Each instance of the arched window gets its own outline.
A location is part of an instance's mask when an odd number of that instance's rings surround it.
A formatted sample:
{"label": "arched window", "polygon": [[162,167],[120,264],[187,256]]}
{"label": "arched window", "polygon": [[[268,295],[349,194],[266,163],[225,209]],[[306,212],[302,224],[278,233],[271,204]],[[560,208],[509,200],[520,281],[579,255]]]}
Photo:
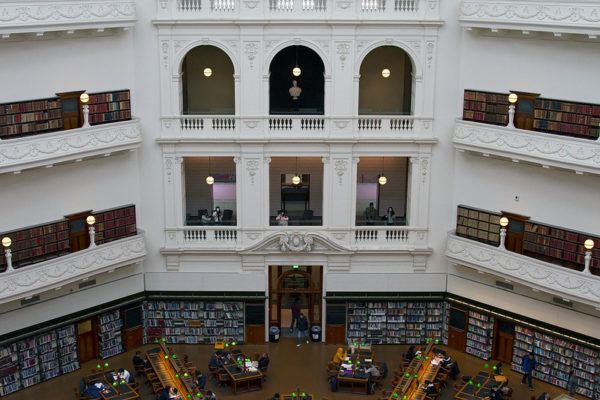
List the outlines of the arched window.
{"label": "arched window", "polygon": [[395,46],[381,46],[369,52],[362,62],[360,69],[359,100],[359,115],[406,115],[411,114],[412,110],[411,98],[412,94],[413,80],[412,76],[413,68],[411,59],[405,51]]}
{"label": "arched window", "polygon": [[187,53],[182,64],[182,114],[221,115],[228,115],[235,114],[235,95],[234,72],[233,64],[227,54],[222,50],[214,46],[203,45],[194,48]]}
{"label": "arched window", "polygon": [[290,46],[277,53],[270,64],[269,93],[270,102],[269,106],[270,114],[305,114],[320,115],[324,114],[324,74],[325,70],[323,62],[316,52],[305,46]]}

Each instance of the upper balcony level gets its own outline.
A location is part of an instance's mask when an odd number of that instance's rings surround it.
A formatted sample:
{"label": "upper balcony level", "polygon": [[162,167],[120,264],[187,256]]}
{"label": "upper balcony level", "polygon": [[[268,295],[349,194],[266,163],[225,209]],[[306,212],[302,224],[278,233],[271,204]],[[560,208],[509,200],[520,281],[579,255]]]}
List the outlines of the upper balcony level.
{"label": "upper balcony level", "polygon": [[511,105],[508,100],[509,94],[465,90],[463,118],[456,121],[453,137],[454,146],[461,151],[469,151],[486,156],[492,156],[539,165],[545,168],[560,168],[580,173],[600,174],[600,105],[573,102],[539,98],[537,94],[519,93],[516,102]]}
{"label": "upper balcony level", "polygon": [[7,302],[30,296],[105,272],[111,272],[119,268],[139,262],[146,256],[144,236],[136,227],[135,206],[131,205],[113,209],[95,212],[90,211],[69,215],[60,220],[1,234],[4,253],[0,261],[0,302]]}
{"label": "upper balcony level", "polygon": [[107,156],[125,151],[133,151],[140,146],[142,137],[139,121],[131,118],[129,90],[99,93],[87,95],[90,101],[83,104],[80,99],[81,92],[62,93],[58,97],[13,103],[0,104],[0,173],[18,173],[23,170],[40,167],[47,167],[66,162],[78,162],[90,157]]}
{"label": "upper balcony level", "polygon": [[474,268],[484,272],[490,272],[570,299],[596,305],[600,304],[600,249],[594,247],[600,240],[599,236],[579,232],[532,221],[527,217],[515,214],[492,212],[459,205],[456,230],[449,235],[446,254],[452,262]]}
{"label": "upper balcony level", "polygon": [[492,32],[507,31],[519,31],[523,37],[532,36],[532,33],[547,33],[551,36],[559,38],[566,34],[584,35],[592,39],[597,39],[600,34],[600,3],[595,0],[590,1],[586,0],[571,1],[567,0],[557,1],[529,0],[463,0],[461,10],[460,22],[462,26],[468,29],[484,29]]}
{"label": "upper balcony level", "polygon": [[31,34],[31,37],[43,37],[46,33],[57,32],[63,32],[70,36],[79,31],[88,31],[92,30],[100,33],[119,30],[127,30],[132,28],[136,21],[135,0],[61,0],[57,1],[47,0],[26,0],[24,1],[10,1],[0,3],[0,34],[3,39],[7,39],[14,35],[24,38],[30,37],[24,34]]}
{"label": "upper balcony level", "polygon": [[195,21],[202,22],[215,22],[225,20],[238,23],[247,23],[259,21],[266,23],[338,22],[359,21],[398,23],[412,22],[417,23],[440,23],[439,0],[158,0],[157,15],[156,23],[187,23]]}

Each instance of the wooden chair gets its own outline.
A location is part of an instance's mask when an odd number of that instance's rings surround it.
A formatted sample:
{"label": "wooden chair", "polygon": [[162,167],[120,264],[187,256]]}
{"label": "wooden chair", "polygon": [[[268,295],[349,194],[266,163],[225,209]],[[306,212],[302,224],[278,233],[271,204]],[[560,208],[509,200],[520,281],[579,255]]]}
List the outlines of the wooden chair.
{"label": "wooden chair", "polygon": [[223,373],[219,372],[218,375],[218,380],[219,386],[226,386],[230,381],[230,377],[227,373]]}

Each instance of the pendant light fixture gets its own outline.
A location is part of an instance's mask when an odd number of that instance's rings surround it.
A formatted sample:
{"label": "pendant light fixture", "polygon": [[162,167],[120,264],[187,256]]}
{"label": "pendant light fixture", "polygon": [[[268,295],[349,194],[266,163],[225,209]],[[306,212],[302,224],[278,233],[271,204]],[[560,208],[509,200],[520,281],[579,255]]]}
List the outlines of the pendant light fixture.
{"label": "pendant light fixture", "polygon": [[385,157],[382,157],[382,172],[379,177],[378,182],[379,184],[383,186],[384,185],[387,183],[387,178],[386,178],[384,173]]}
{"label": "pendant light fixture", "polygon": [[292,183],[295,185],[299,185],[301,183],[301,179],[299,175],[298,174],[298,157],[296,157],[296,168],[295,170],[296,172],[292,179]]}
{"label": "pendant light fixture", "polygon": [[214,178],[211,173],[211,157],[209,156],[208,160],[209,172],[208,176],[206,178],[206,182],[208,185],[212,185],[214,182]]}
{"label": "pendant light fixture", "polygon": [[298,46],[295,46],[296,55],[295,60],[295,66],[292,70],[292,72],[293,76],[297,77],[301,75],[301,69],[298,65]]}

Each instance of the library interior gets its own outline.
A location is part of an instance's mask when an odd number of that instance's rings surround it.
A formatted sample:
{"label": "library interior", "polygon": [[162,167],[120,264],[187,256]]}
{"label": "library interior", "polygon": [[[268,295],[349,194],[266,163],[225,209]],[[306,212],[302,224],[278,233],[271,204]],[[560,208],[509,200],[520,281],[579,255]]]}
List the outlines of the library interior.
{"label": "library interior", "polygon": [[5,400],[45,399],[108,400],[351,400],[600,400],[600,97],[600,0],[4,0],[0,2],[0,396]]}

